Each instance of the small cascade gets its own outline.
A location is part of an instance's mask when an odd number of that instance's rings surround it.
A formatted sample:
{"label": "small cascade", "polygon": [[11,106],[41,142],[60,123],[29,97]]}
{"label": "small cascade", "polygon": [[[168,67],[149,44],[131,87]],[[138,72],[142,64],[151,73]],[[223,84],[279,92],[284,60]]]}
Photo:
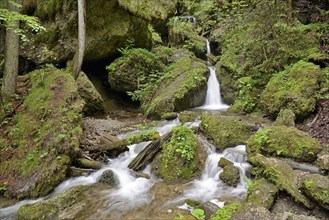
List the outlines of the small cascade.
{"label": "small cascade", "polygon": [[[245,147],[245,145],[241,145],[231,148],[226,149],[221,153],[217,153],[214,146],[209,143],[205,140],[199,138],[199,141],[205,145],[208,149],[208,155],[202,175],[200,179],[194,180],[188,184],[184,191],[183,195],[176,199],[173,203],[182,203],[186,199],[191,199],[202,202],[210,201],[217,205],[223,203],[217,200],[222,198],[229,197],[236,197],[242,199],[246,196],[247,192],[246,188],[246,184],[243,179],[246,175],[246,171],[252,167],[247,161],[247,157]],[[222,156],[234,162],[234,165],[239,168],[240,172],[240,182],[237,187],[233,187],[229,186],[224,183],[219,179],[219,174],[224,170],[220,167],[218,167],[218,162]]]}
{"label": "small cascade", "polygon": [[[205,104],[202,106],[198,107],[198,109],[209,110],[226,110],[229,106],[223,103],[221,99],[220,89],[220,85],[216,76],[216,69],[215,67],[211,65],[209,58],[208,59],[208,68],[210,72],[210,75],[208,79],[208,85]],[[208,57],[211,53],[211,49],[209,40],[207,38],[206,43],[207,51],[207,55]]]}

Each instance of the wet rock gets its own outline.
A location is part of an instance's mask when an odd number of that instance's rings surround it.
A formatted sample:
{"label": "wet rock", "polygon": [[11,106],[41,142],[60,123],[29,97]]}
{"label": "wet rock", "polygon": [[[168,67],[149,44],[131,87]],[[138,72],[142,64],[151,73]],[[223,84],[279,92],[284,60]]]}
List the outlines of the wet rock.
{"label": "wet rock", "polygon": [[177,118],[178,117],[178,113],[173,112],[169,112],[164,114],[160,117],[163,119],[168,120],[172,120]]}
{"label": "wet rock", "polygon": [[319,154],[316,162],[317,166],[322,170],[324,170],[328,172],[329,170],[329,153],[322,153],[320,154]]}
{"label": "wet rock", "polygon": [[79,76],[76,81],[77,83],[79,94],[83,99],[85,101],[85,105],[83,109],[83,111],[87,114],[91,114],[96,112],[100,112],[104,111],[104,101],[101,96],[95,88],[84,72],[80,72]]}
{"label": "wet rock", "polygon": [[317,154],[321,151],[321,147],[319,142],[311,137],[307,134],[293,127],[278,126],[275,126],[265,129],[259,131],[249,139],[246,148],[249,158],[258,153],[270,156],[278,156],[291,158],[298,161],[307,162],[311,162],[315,160]]}
{"label": "wet rock", "polygon": [[303,195],[299,191],[298,182],[298,178],[296,174],[288,164],[281,160],[273,158],[268,158],[260,154],[256,154],[254,157],[249,160],[255,165],[264,168],[263,173],[267,179],[274,183],[280,190],[283,190],[290,194],[297,201],[305,205],[309,209],[313,208],[313,203]]}
{"label": "wet rock", "polygon": [[185,199],[185,201],[184,202],[188,205],[195,208],[199,208],[201,204],[200,202],[195,200],[189,199]]}
{"label": "wet rock", "polygon": [[279,113],[281,109],[289,108],[296,114],[297,119],[301,119],[311,113],[315,110],[316,100],[316,93],[318,89],[318,84],[320,77],[320,69],[317,65],[303,61],[300,61],[295,64],[291,66],[284,71],[274,75],[266,86],[261,96],[261,102],[265,110],[271,114],[275,116]]}
{"label": "wet rock", "polygon": [[76,160],[77,165],[80,167],[84,168],[88,168],[92,169],[97,170],[101,169],[102,165],[100,162],[96,161],[89,160],[87,159],[80,158]]}
{"label": "wet rock", "polygon": [[285,109],[280,111],[276,120],[273,124],[273,126],[281,126],[294,127],[295,125],[295,114],[289,109]]}
{"label": "wet rock", "polygon": [[239,168],[238,168],[233,165],[228,165],[223,168],[223,172],[219,174],[219,178],[224,182],[229,185],[232,186],[236,187],[240,181],[240,173]]}
{"label": "wet rock", "polygon": [[233,165],[234,163],[227,159],[223,157],[222,156],[218,162],[218,166],[223,168],[230,165]]}
{"label": "wet rock", "polygon": [[[23,205],[23,206],[19,208],[17,216],[18,220],[29,219],[59,219],[61,215],[61,212],[63,212],[71,207],[85,196],[82,194],[89,188],[86,186],[78,186],[80,187],[75,187],[65,191],[47,200],[45,200],[32,204]],[[75,210],[75,212],[83,211],[83,207],[81,206],[80,210]],[[72,211],[70,215],[73,215]]]}
{"label": "wet rock", "polygon": [[309,197],[316,201],[323,207],[328,210],[329,210],[329,179],[327,176],[323,176],[318,174],[309,174],[304,176],[303,175],[301,182],[301,187],[302,191],[306,193]]}
{"label": "wet rock", "polygon": [[79,168],[71,166],[70,168],[69,175],[71,177],[87,176],[89,176],[91,173],[97,171],[93,169],[87,169]]}
{"label": "wet rock", "polygon": [[118,185],[118,181],[115,174],[112,170],[105,170],[100,177],[98,181],[98,182],[103,183],[105,183],[111,186],[115,186]]}
{"label": "wet rock", "polygon": [[260,179],[252,180],[252,184],[248,189],[247,204],[252,204],[256,206],[260,206],[269,209],[271,208],[278,192],[278,188],[275,185],[263,178]]}
{"label": "wet rock", "polygon": [[238,118],[233,116],[227,116],[212,114],[202,114],[201,130],[205,135],[213,140],[214,144],[219,150],[223,150],[229,147],[234,147],[240,144],[245,144],[248,139],[254,132],[254,127],[242,121]]}
{"label": "wet rock", "polygon": [[182,124],[186,123],[187,122],[192,122],[196,120],[199,115],[197,112],[189,111],[184,111],[179,114],[179,119]]}
{"label": "wet rock", "polygon": [[150,179],[151,178],[150,175],[146,174],[147,173],[138,172],[134,172],[134,176],[137,178],[141,178]]}
{"label": "wet rock", "polygon": [[209,201],[207,202],[205,202],[201,204],[200,208],[203,210],[204,210],[205,218],[206,219],[210,219],[211,215],[215,213],[218,210],[218,206],[213,203]]}

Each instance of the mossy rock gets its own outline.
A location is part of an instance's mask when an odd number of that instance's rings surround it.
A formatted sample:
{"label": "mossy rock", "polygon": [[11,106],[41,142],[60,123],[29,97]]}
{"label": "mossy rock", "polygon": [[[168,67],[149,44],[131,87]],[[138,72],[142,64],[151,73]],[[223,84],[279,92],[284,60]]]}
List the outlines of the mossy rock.
{"label": "mossy rock", "polygon": [[265,110],[269,112],[270,114],[275,116],[279,113],[281,109],[287,108],[292,110],[295,114],[298,119],[300,119],[310,114],[315,110],[316,102],[316,95],[320,78],[320,67],[314,64],[303,61],[300,61],[295,64],[289,67],[285,70],[274,75],[266,86],[266,87],[261,96],[261,102]]}
{"label": "mossy rock", "polygon": [[295,125],[295,114],[289,109],[284,109],[279,112],[278,116],[273,124],[273,126],[281,126],[294,127]]}
{"label": "mossy rock", "polygon": [[240,144],[245,144],[248,139],[254,132],[254,127],[247,124],[236,117],[226,116],[215,114],[203,114],[201,124],[201,130],[205,135],[213,140],[214,144],[219,150],[223,150],[230,147],[234,147]]}
{"label": "mossy rock", "polygon": [[298,177],[292,168],[285,162],[281,160],[274,158],[268,158],[260,154],[257,154],[249,159],[253,165],[260,167],[264,169],[262,173],[265,178],[269,180],[277,186],[280,190],[284,190],[289,194],[297,201],[301,203],[310,209],[313,208],[313,205],[309,199],[300,193],[298,185]]}
{"label": "mossy rock", "polygon": [[119,92],[131,92],[139,89],[139,86],[147,81],[152,78],[151,74],[155,74],[157,72],[161,72],[164,67],[162,63],[158,61],[155,54],[145,49],[139,48],[129,49],[123,52],[123,56],[114,61],[111,65],[107,66],[109,73],[108,77],[109,83],[112,89]]}
{"label": "mossy rock", "polygon": [[165,180],[170,180],[174,181],[181,180],[187,180],[199,176],[202,170],[206,155],[202,146],[198,143],[195,135],[191,129],[185,126],[179,126],[173,128],[173,132],[172,136],[170,140],[163,144],[163,152],[160,158],[160,169],[159,175]]}
{"label": "mossy rock", "polygon": [[172,120],[177,118],[178,117],[178,113],[174,112],[169,112],[164,114],[160,117],[163,119],[168,120]]}
{"label": "mossy rock", "polygon": [[87,76],[84,72],[80,72],[80,73],[77,79],[77,83],[79,94],[85,102],[85,106],[84,106],[83,110],[86,114],[90,114],[98,112],[103,112],[104,110],[104,101],[103,99]]}
{"label": "mossy rock", "polygon": [[309,197],[316,201],[323,207],[328,210],[329,210],[329,179],[327,176],[323,176],[318,174],[309,174],[304,176],[303,175],[301,182],[301,187],[302,191],[306,193]]}
{"label": "mossy rock", "polygon": [[9,183],[5,195],[6,197],[17,198],[35,198],[49,194],[58,184],[64,180],[71,162],[76,156],[79,150],[80,138],[82,134],[81,121],[81,113],[84,102],[79,95],[75,81],[69,72],[52,68],[47,68],[34,71],[30,73],[31,88],[24,100],[21,111],[13,117],[14,126],[4,129],[11,129],[6,133],[11,145],[1,149],[1,154],[6,156],[6,151],[15,147],[15,152],[11,151],[11,157],[0,161],[0,176]]}
{"label": "mossy rock", "polygon": [[187,122],[194,122],[197,118],[199,115],[199,113],[191,111],[184,111],[180,113],[179,116],[179,121],[183,124]]}
{"label": "mossy rock", "polygon": [[221,95],[224,102],[230,105],[231,105],[235,102],[238,91],[239,91],[237,86],[236,84],[236,80],[230,71],[228,70],[223,66],[222,67],[219,61],[216,65],[216,69],[217,69],[216,74],[220,84],[221,91]]}
{"label": "mossy rock", "polygon": [[260,206],[269,209],[271,208],[278,193],[278,189],[275,185],[263,178],[259,179],[257,179],[252,181],[251,185],[248,189],[248,194],[246,202],[249,204],[252,204],[256,206]]}
{"label": "mossy rock", "polygon": [[240,181],[240,172],[239,168],[238,168],[233,165],[228,165],[223,168],[223,172],[219,174],[219,177],[222,181],[230,186],[232,186],[236,187]]}
{"label": "mossy rock", "polygon": [[233,162],[223,157],[222,156],[218,162],[218,166],[223,168],[227,166],[235,164]]}
{"label": "mossy rock", "polygon": [[[128,39],[134,39],[134,47],[152,48],[152,36],[148,29],[148,21],[133,15],[122,7],[120,7],[117,1],[104,1],[88,1],[86,4],[86,26],[88,27],[86,31],[86,46],[85,50],[84,61],[90,61],[119,55],[118,49],[126,47]],[[78,28],[77,15],[77,5],[75,1],[59,1],[52,0],[48,1],[29,1],[29,6],[34,16],[40,18],[41,24],[45,26],[48,31],[35,35],[31,36],[29,44],[23,44],[24,49],[20,51],[22,56],[38,64],[51,63],[58,63],[73,59],[77,45],[77,32]]]}
{"label": "mossy rock", "polygon": [[206,96],[207,83],[206,78],[209,73],[207,66],[200,60],[191,55],[181,58],[166,68],[162,76],[159,81],[160,83],[150,100],[142,103],[142,107],[145,111],[146,117],[159,120],[164,113],[176,111],[181,111],[202,105]]}
{"label": "mossy rock", "polygon": [[321,151],[321,147],[320,143],[316,140],[312,138],[307,134],[293,127],[277,126],[273,126],[266,129],[260,130],[248,140],[246,147],[247,152],[249,157],[251,157],[258,153],[270,156],[277,156],[291,158],[298,161],[307,162],[311,162],[317,159],[317,154]]}
{"label": "mossy rock", "polygon": [[327,147],[327,151],[325,150],[323,150],[319,155],[318,153],[318,157],[316,163],[317,167],[318,167],[322,170],[329,171],[329,145],[325,146]]}
{"label": "mossy rock", "polygon": [[222,208],[218,209],[211,217],[211,219],[229,220],[234,214],[235,213],[239,211],[242,207],[243,206],[239,203],[231,203],[233,204],[226,205]]}
{"label": "mossy rock", "polygon": [[114,170],[105,170],[100,177],[98,181],[98,182],[105,183],[111,186],[116,186],[120,183],[119,182],[114,172],[112,171]]}
{"label": "mossy rock", "polygon": [[18,220],[25,219],[59,219],[60,214],[63,210],[68,209],[77,202],[84,198],[83,193],[89,188],[86,186],[79,186],[65,191],[47,200],[44,200],[33,204],[29,204],[21,206],[18,211],[17,218]]}

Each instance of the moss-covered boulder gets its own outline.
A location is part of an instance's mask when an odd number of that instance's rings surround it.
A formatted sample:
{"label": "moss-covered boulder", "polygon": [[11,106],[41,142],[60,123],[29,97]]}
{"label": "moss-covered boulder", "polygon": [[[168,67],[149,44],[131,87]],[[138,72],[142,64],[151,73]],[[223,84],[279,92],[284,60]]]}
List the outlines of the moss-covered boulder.
{"label": "moss-covered boulder", "polygon": [[211,217],[211,219],[216,219],[227,220],[231,219],[232,216],[242,208],[242,205],[239,203],[233,203],[231,204],[225,205],[224,207],[217,210]]}
{"label": "moss-covered boulder", "polygon": [[97,170],[101,169],[102,165],[100,162],[96,161],[89,160],[87,159],[80,158],[76,160],[76,162],[79,167],[92,169]]}
{"label": "moss-covered boulder", "polygon": [[81,72],[80,73],[76,81],[77,83],[79,95],[83,98],[84,102],[85,100],[85,105],[83,109],[83,110],[86,114],[90,114],[104,111],[104,101],[103,99],[85,73]]}
{"label": "moss-covered boulder", "polygon": [[[65,191],[47,200],[44,200],[33,204],[29,204],[21,206],[18,210],[17,219],[21,220],[26,219],[59,219],[61,212],[68,210],[77,202],[84,198],[84,192],[89,188],[86,186],[79,186]],[[74,210],[75,213],[79,210]],[[71,214],[73,214],[72,211],[71,209]],[[83,208],[82,206],[80,212]]]}
{"label": "moss-covered boulder", "polygon": [[184,111],[180,113],[179,116],[179,121],[183,124],[187,122],[192,122],[196,120],[198,118],[199,114],[198,112],[188,111]]}
{"label": "moss-covered boulder", "polygon": [[206,78],[209,73],[207,66],[200,60],[191,55],[182,58],[175,62],[165,69],[163,75],[159,80],[159,84],[149,101],[142,103],[142,107],[145,111],[148,118],[159,119],[161,115],[167,112],[180,111],[202,105],[205,99],[206,95],[207,83]]}
{"label": "moss-covered boulder", "polygon": [[[84,59],[86,61],[95,60],[119,54],[118,49],[127,46],[127,39],[134,39],[134,46],[150,48],[152,44],[152,39],[151,34],[148,29],[148,22],[132,14],[127,10],[119,5],[117,1],[107,1],[90,1],[86,2],[86,24],[87,28],[86,33],[86,45]],[[23,45],[21,52],[22,56],[38,64],[45,63],[58,63],[73,59],[77,45],[77,32],[78,28],[77,15],[77,5],[75,1],[59,1],[51,0],[49,1],[26,1],[24,10],[39,18],[42,24],[46,27],[47,31],[30,38],[32,42]]]}
{"label": "moss-covered boulder", "polygon": [[178,113],[174,112],[170,112],[163,114],[161,117],[161,119],[168,120],[172,120],[177,118],[178,117]]}
{"label": "moss-covered boulder", "polygon": [[218,162],[218,166],[223,168],[230,165],[233,165],[234,163],[227,159],[223,157],[222,156]]}
{"label": "moss-covered boulder", "polygon": [[310,209],[313,208],[313,205],[309,199],[300,193],[298,185],[298,177],[292,168],[285,162],[281,160],[274,158],[268,158],[260,154],[257,154],[251,158],[249,158],[253,165],[263,168],[263,176],[267,179],[274,183],[279,189],[285,191],[293,197],[297,201],[301,203]]}
{"label": "moss-covered boulder", "polygon": [[157,58],[155,54],[147,50],[140,48],[133,49],[123,50],[123,56],[119,58],[112,63],[107,68],[109,72],[108,78],[111,88],[119,92],[131,92],[139,89],[140,85],[144,84],[152,78],[155,81],[156,73],[161,71],[164,67],[162,63]]}
{"label": "moss-covered boulder", "polygon": [[316,163],[319,168],[326,171],[329,171],[329,152],[321,152],[318,156]]}
{"label": "moss-covered boulder", "polygon": [[278,188],[275,185],[263,178],[259,179],[257,179],[252,181],[252,183],[248,189],[248,194],[246,202],[249,204],[252,204],[256,206],[260,206],[269,209],[271,208],[273,204],[278,192]]}
{"label": "moss-covered boulder", "polygon": [[25,198],[30,197],[34,198],[47,195],[61,182],[65,179],[71,160],[75,158],[79,149],[79,140],[82,134],[81,121],[81,112],[84,102],[79,95],[75,81],[69,72],[52,68],[48,68],[34,71],[30,73],[31,89],[25,98],[22,106],[20,110],[12,119],[12,123],[4,127],[4,132],[2,137],[6,140],[5,145],[0,148],[1,159],[0,164],[0,171],[1,181],[7,182],[6,191],[4,195],[8,197]]}
{"label": "moss-covered boulder", "polygon": [[173,128],[173,133],[171,139],[162,145],[163,150],[162,154],[160,158],[160,170],[159,174],[163,179],[168,180],[175,180],[184,179],[186,180],[199,176],[204,164],[206,157],[203,147],[198,143],[195,135],[191,129],[185,126],[179,126]]}
{"label": "moss-covered boulder", "polygon": [[277,126],[273,126],[266,129],[260,130],[248,140],[246,148],[249,158],[253,156],[258,153],[265,154],[263,155],[278,156],[290,158],[298,161],[309,162],[316,160],[317,154],[321,151],[321,147],[319,142],[311,137],[307,134],[293,127]]}
{"label": "moss-covered boulder", "polygon": [[111,186],[116,186],[120,183],[119,182],[114,172],[112,171],[114,170],[105,170],[100,177],[98,181],[98,182],[105,183]]}
{"label": "moss-covered boulder", "polygon": [[323,207],[328,210],[329,210],[329,179],[327,176],[323,176],[318,174],[309,174],[304,176],[303,175],[301,182],[301,187],[302,191],[306,193],[309,197],[316,201]]}
{"label": "moss-covered boulder", "polygon": [[247,124],[236,117],[230,116],[226,116],[215,114],[203,114],[201,124],[201,130],[205,135],[213,140],[214,144],[218,149],[223,150],[229,147],[234,147],[240,144],[245,144],[248,139],[254,132],[254,127]]}
{"label": "moss-covered boulder", "polygon": [[223,173],[222,171],[219,175],[219,178],[225,183],[231,186],[232,186],[236,187],[240,181],[240,172],[239,168],[234,166],[235,165],[228,165],[223,168]]}
{"label": "moss-covered boulder", "polygon": [[279,112],[278,116],[273,124],[275,126],[281,126],[294,127],[295,125],[295,114],[289,109],[284,109]]}
{"label": "moss-covered boulder", "polygon": [[292,110],[299,119],[306,116],[311,113],[315,110],[316,100],[316,93],[318,89],[318,85],[320,77],[320,67],[314,64],[303,61],[300,61],[295,64],[289,67],[285,70],[274,75],[266,86],[266,87],[261,96],[261,102],[265,110],[271,114],[275,116],[279,113],[281,109],[287,108]]}

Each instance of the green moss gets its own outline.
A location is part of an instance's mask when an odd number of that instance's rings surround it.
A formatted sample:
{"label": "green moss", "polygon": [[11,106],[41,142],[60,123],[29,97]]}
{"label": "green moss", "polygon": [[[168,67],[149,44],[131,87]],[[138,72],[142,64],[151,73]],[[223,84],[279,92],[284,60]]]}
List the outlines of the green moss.
{"label": "green moss", "polygon": [[201,146],[197,143],[196,137],[191,129],[185,126],[179,126],[173,128],[173,134],[170,140],[163,145],[163,153],[160,160],[160,176],[166,180],[189,179],[196,176],[200,173],[201,169],[200,163],[201,163],[200,159],[201,155],[200,150]]}
{"label": "green moss", "polygon": [[257,179],[253,181],[252,185],[248,189],[247,203],[249,204],[250,203],[256,206],[261,206],[266,208],[269,209],[271,208],[273,204],[278,191],[277,187],[263,178],[259,179]]}
{"label": "green moss", "polygon": [[241,207],[241,204],[239,203],[231,203],[233,204],[226,205],[222,208],[216,211],[216,213],[209,219],[214,220],[227,220],[231,218],[234,213],[238,211]]}
{"label": "green moss", "polygon": [[[15,176],[14,181],[10,182],[7,188],[6,196],[23,198],[28,197],[37,197],[46,195],[53,190],[55,186],[65,179],[68,165],[79,149],[79,141],[82,131],[80,124],[81,117],[80,113],[84,103],[78,94],[75,82],[70,73],[58,70],[54,68],[48,68],[30,73],[31,86],[31,90],[25,98],[22,109],[14,118],[15,125],[9,128],[5,133],[10,141],[11,145],[3,151],[15,149],[11,158],[0,161],[0,175],[5,179]],[[22,183],[25,184],[24,190],[19,190]],[[28,183],[25,179],[29,179]]]}
{"label": "green moss", "polygon": [[240,144],[245,144],[248,139],[253,133],[251,127],[245,123],[234,117],[211,114],[203,114],[202,117],[201,126],[202,132],[213,140],[215,145],[217,149],[223,150],[229,147],[234,147]]}
{"label": "green moss", "polygon": [[329,209],[329,179],[328,177],[317,174],[310,174],[303,176],[301,183],[301,189],[311,198],[316,201],[322,206],[327,209]]}
{"label": "green moss", "polygon": [[138,134],[132,135],[127,138],[127,140],[128,144],[132,144],[139,143],[145,141],[156,140],[160,138],[160,135],[158,131],[154,130],[150,130],[148,131],[144,131]]}
{"label": "green moss", "polygon": [[59,218],[59,212],[63,210],[68,209],[78,201],[80,201],[83,197],[83,192],[89,187],[85,186],[79,186],[65,191],[60,194],[53,197],[47,200],[46,200],[32,204],[23,205],[23,206],[19,208],[17,216],[18,219],[55,219]]}
{"label": "green moss", "polygon": [[102,165],[100,162],[88,160],[87,159],[83,159],[79,158],[80,159],[76,159],[78,160],[76,161],[79,166],[84,168],[88,168],[92,169],[97,170],[101,169]]}
{"label": "green moss", "polygon": [[280,111],[276,120],[273,124],[275,126],[285,126],[289,127],[290,126],[294,127],[295,125],[295,114],[289,109],[284,109]]}
{"label": "green moss", "polygon": [[264,107],[270,114],[275,115],[279,113],[281,109],[287,108],[292,110],[295,114],[297,118],[304,117],[311,113],[315,110],[316,100],[316,94],[320,77],[320,68],[312,63],[308,63],[304,61],[300,61],[295,64],[289,67],[284,71],[280,72],[273,76],[267,85],[261,96],[261,102]]}
{"label": "green moss", "polygon": [[219,174],[219,178],[225,183],[231,186],[232,186],[236,187],[240,181],[240,173],[239,168],[238,168],[233,165],[228,165],[223,168],[223,172]]}
{"label": "green moss", "polygon": [[222,156],[218,162],[218,166],[223,168],[230,165],[234,165],[232,164],[234,163],[229,160],[223,157]]}
{"label": "green moss", "polygon": [[320,143],[311,137],[307,134],[293,127],[277,126],[272,127],[259,131],[248,140],[246,149],[249,157],[251,157],[258,153],[266,155],[286,157],[294,159],[298,161],[312,162],[318,157],[316,156],[321,150]]}
{"label": "green moss", "polygon": [[190,111],[184,111],[180,113],[179,116],[179,121],[183,124],[187,122],[192,122],[196,120],[199,115],[199,113]]}

